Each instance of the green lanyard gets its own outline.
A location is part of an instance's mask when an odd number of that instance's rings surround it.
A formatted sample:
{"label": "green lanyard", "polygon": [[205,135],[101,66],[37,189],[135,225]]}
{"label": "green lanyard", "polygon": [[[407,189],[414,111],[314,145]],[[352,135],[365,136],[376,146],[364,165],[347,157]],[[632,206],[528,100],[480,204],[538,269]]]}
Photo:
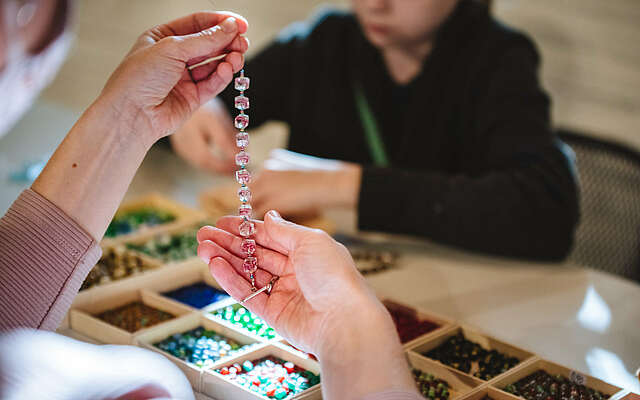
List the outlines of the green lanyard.
{"label": "green lanyard", "polygon": [[370,154],[376,166],[383,167],[388,167],[390,164],[382,138],[374,115],[371,110],[359,82],[354,85],[354,95],[356,105],[369,149]]}

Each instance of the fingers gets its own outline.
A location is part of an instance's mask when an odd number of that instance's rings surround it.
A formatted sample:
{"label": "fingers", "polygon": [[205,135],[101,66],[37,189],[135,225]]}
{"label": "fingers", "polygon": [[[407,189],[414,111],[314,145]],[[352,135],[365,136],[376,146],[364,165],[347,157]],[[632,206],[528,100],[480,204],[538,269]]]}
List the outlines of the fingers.
{"label": "fingers", "polygon": [[[214,242],[236,256],[242,258],[246,256],[241,248],[242,238],[220,229],[210,226],[204,226],[198,232],[197,236],[198,242],[210,241]],[[287,264],[288,258],[280,253],[266,249],[260,246],[257,246],[255,255],[258,259],[259,267],[274,275],[282,276],[288,273],[287,268]]]}
{"label": "fingers", "polygon": [[[250,282],[248,275],[243,270],[242,264],[244,260],[234,255],[213,241],[205,240],[198,245],[198,256],[204,261],[208,263],[212,258],[221,257],[227,261],[245,281]],[[254,274],[257,287],[262,287],[269,283],[273,275],[262,269],[258,269]]]}
{"label": "fingers", "polygon": [[[223,59],[216,61],[212,61],[208,62],[203,65],[195,67],[190,71],[191,77],[194,82],[198,82],[205,79],[213,73],[221,62],[226,62],[232,65],[234,73],[240,72],[244,64],[244,58],[243,54],[248,50],[249,44],[249,40],[246,38],[241,36],[237,36],[230,45],[223,50],[227,53]],[[190,60],[186,63],[190,66],[192,66],[209,59],[211,57],[205,56],[201,56]]]}
{"label": "fingers", "polygon": [[224,11],[202,11],[188,15],[158,26],[153,30],[158,30],[166,36],[179,35],[186,35],[202,31],[218,24],[227,18],[232,17],[236,19],[238,23],[238,29],[241,34],[246,32],[248,28],[248,23],[246,19],[240,15],[232,12]]}
{"label": "fingers", "polygon": [[[209,269],[212,275],[225,291],[237,301],[242,300],[252,293],[250,283],[245,280],[224,258],[216,257],[209,262]],[[256,314],[263,315],[268,297],[266,294],[261,294],[248,301],[247,307]]]}
{"label": "fingers", "polygon": [[178,36],[167,36],[161,39],[158,43],[164,49],[165,55],[178,59],[184,62],[200,57],[219,55],[224,49],[231,45],[239,33],[238,20],[234,17],[228,17],[216,25],[194,33]]}

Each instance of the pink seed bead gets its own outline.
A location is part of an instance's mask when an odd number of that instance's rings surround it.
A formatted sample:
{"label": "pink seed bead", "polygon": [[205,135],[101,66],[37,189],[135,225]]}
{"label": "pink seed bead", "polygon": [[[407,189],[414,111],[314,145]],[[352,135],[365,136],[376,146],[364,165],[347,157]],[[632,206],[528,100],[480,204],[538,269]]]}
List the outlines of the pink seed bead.
{"label": "pink seed bead", "polygon": [[239,207],[238,214],[241,216],[249,218],[251,216],[252,210],[252,206],[249,204],[241,204]]}
{"label": "pink seed bead", "polygon": [[249,98],[245,96],[240,95],[235,97],[235,108],[239,110],[245,110],[250,108],[250,105]]}
{"label": "pink seed bead", "polygon": [[247,237],[254,235],[256,230],[255,225],[253,222],[249,221],[244,221],[240,224],[239,229],[240,236]]}
{"label": "pink seed bead", "polygon": [[251,180],[251,176],[249,172],[246,169],[236,170],[236,178],[237,182],[243,185],[244,185],[248,184]]}
{"label": "pink seed bead", "polygon": [[239,166],[245,166],[249,163],[250,159],[249,153],[248,153],[244,151],[240,151],[240,152],[236,154],[235,159],[236,164]]}
{"label": "pink seed bead", "polygon": [[237,147],[244,148],[248,146],[249,144],[249,135],[245,132],[238,132],[236,135],[236,143]]}
{"label": "pink seed bead", "polygon": [[246,256],[250,256],[254,254],[256,250],[256,244],[255,240],[251,239],[243,239],[242,243],[241,244],[241,249],[242,253],[248,255]]}
{"label": "pink seed bead", "polygon": [[238,129],[244,129],[248,126],[249,122],[249,116],[245,114],[240,114],[235,117],[235,127]]}
{"label": "pink seed bead", "polygon": [[236,79],[235,77],[234,85],[235,89],[239,91],[243,91],[248,89],[250,85],[250,79],[247,77],[237,77]]}
{"label": "pink seed bead", "polygon": [[251,201],[251,197],[252,197],[250,189],[246,187],[240,187],[238,191],[238,195],[241,202],[247,202]]}
{"label": "pink seed bead", "polygon": [[257,258],[251,256],[244,259],[243,264],[243,269],[245,273],[250,274],[254,273],[257,269]]}

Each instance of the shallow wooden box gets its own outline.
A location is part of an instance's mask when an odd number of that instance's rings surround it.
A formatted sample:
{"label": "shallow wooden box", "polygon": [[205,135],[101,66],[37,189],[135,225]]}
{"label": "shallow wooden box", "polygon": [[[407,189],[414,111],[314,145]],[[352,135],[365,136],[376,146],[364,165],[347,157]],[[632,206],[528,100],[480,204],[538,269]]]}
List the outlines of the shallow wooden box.
{"label": "shallow wooden box", "polygon": [[141,234],[156,233],[161,231],[189,221],[194,221],[206,218],[205,213],[174,201],[157,193],[150,193],[148,194],[123,203],[118,209],[114,217],[115,218],[123,214],[143,208],[153,208],[170,212],[176,217],[174,221],[164,224],[157,225],[150,227],[145,227],[131,233],[103,239],[102,243],[106,245],[111,245],[124,242],[133,238]]}
{"label": "shallow wooden box", "polygon": [[[227,379],[222,375],[216,372],[211,369],[203,371],[202,378],[202,392],[206,395],[218,399],[250,400],[263,399],[268,398],[259,395]],[[293,363],[316,374],[320,374],[320,366],[317,362],[310,359],[305,359],[290,351],[284,346],[280,344],[270,344],[216,366],[216,368],[232,364],[237,362],[241,364],[246,360],[253,360],[268,356],[274,356]],[[314,400],[321,399],[321,382],[291,398],[294,399],[303,399]]]}
{"label": "shallow wooden box", "polygon": [[435,313],[404,304],[388,297],[381,299],[381,301],[386,307],[391,308],[395,307],[407,309],[416,313],[416,317],[421,321],[429,321],[437,324],[440,326],[433,330],[402,344],[405,349],[409,349],[413,347],[418,343],[421,343],[431,337],[437,336],[447,331],[453,327],[455,323],[453,320]]}
{"label": "shallow wooden box", "polygon": [[176,318],[191,312],[189,308],[171,303],[164,298],[146,289],[139,290],[117,291],[110,290],[96,291],[91,296],[86,298],[81,302],[75,303],[70,312],[70,325],[73,330],[107,344],[135,344],[134,336],[172,321],[167,321],[140,330],[136,332],[129,332],[99,319],[94,315],[136,301],[141,301],[147,305],[173,314]]}
{"label": "shallow wooden box", "polygon": [[407,355],[409,363],[412,367],[421,371],[429,373],[447,382],[449,386],[450,400],[456,400],[478,388],[484,384],[484,381],[461,372],[454,369],[448,368],[442,364],[426,358],[416,353],[409,351]]}
{"label": "shallow wooden box", "polygon": [[218,290],[224,291],[211,274],[206,264],[202,262],[200,263],[184,263],[172,268],[167,268],[163,270],[163,274],[164,279],[146,279],[141,282],[142,286],[155,292],[164,298],[168,302],[187,307],[194,311],[198,311],[208,309],[215,309],[230,302],[236,302],[229,296],[228,298],[219,300],[202,308],[197,308],[164,295],[165,293],[193,284],[202,282]]}
{"label": "shallow wooden box", "polygon": [[[465,338],[478,344],[488,350],[495,350],[506,355],[518,358],[521,362],[512,369],[512,370],[533,359],[535,355],[528,351],[484,334],[479,331],[467,326],[455,326],[434,336],[430,336],[423,340],[415,342],[410,349],[422,357],[429,358],[423,354],[439,346],[451,337],[456,335],[461,331]],[[432,360],[450,369],[471,376],[471,375],[435,360]],[[487,381],[481,380],[483,382],[491,382],[510,372],[510,370]]]}
{"label": "shallow wooden box", "polygon": [[261,346],[266,346],[266,344],[261,343],[250,337],[206,318],[201,313],[192,313],[157,326],[139,334],[135,335],[135,343],[140,346],[147,349],[161,354],[166,357],[179,367],[184,373],[193,387],[197,391],[201,391],[201,376],[203,369],[193,364],[178,358],[154,346],[155,343],[159,342],[176,333],[182,333],[196,328],[201,326],[214,331],[224,336],[234,340],[243,345],[255,344],[257,346],[245,350],[238,354],[233,356],[220,359],[213,365],[225,364],[231,360],[257,349]]}
{"label": "shallow wooden box", "polygon": [[490,386],[501,391],[508,385],[514,383],[527,376],[539,370],[543,370],[552,375],[560,375],[570,379],[575,382],[583,379],[582,384],[587,387],[598,390],[607,395],[614,396],[623,390],[618,387],[593,377],[552,362],[538,358],[515,368],[490,382]]}
{"label": "shallow wooden box", "polygon": [[82,294],[95,289],[95,288],[102,287],[126,280],[143,275],[157,269],[161,268],[163,265],[161,261],[150,257],[143,253],[128,249],[127,249],[123,243],[117,243],[109,245],[101,242],[102,253],[103,251],[103,257],[110,251],[116,251],[115,248],[120,248],[120,251],[126,253],[133,255],[136,257],[140,258],[146,267],[144,270],[138,272],[122,278],[108,281],[109,282],[100,283],[85,289],[80,289],[79,294]]}
{"label": "shallow wooden box", "polygon": [[207,307],[202,310],[204,317],[223,325],[242,333],[248,336],[253,338],[258,341],[270,343],[279,343],[283,340],[281,336],[276,333],[275,337],[272,339],[265,338],[257,335],[249,331],[239,327],[221,318],[218,318],[211,314],[213,311],[230,306],[243,306],[232,298],[228,299],[230,300],[225,300]]}
{"label": "shallow wooden box", "polygon": [[485,396],[489,396],[493,400],[523,400],[519,397],[515,396],[511,394],[497,389],[492,387],[484,385],[461,397],[460,400],[482,400]]}
{"label": "shallow wooden box", "polygon": [[[163,235],[167,235],[171,236],[180,234],[194,229],[198,229],[203,226],[208,224],[211,225],[211,221],[204,219],[196,219],[174,225],[155,232],[149,232],[137,235],[121,244],[126,245],[130,244],[137,245],[141,245],[151,240],[157,239]],[[168,260],[166,261],[162,258],[155,257],[138,250],[126,247],[128,250],[168,267],[172,267],[185,264],[193,264],[206,265],[196,254],[180,260]]]}

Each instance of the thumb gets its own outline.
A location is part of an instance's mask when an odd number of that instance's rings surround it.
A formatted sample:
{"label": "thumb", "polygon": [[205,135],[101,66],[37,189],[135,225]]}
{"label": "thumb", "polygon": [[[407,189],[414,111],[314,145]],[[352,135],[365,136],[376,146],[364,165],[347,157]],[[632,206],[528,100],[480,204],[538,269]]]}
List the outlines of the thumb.
{"label": "thumb", "polygon": [[306,240],[315,235],[320,235],[322,231],[305,227],[283,219],[277,211],[271,210],[264,216],[264,225],[271,247],[277,247],[278,251],[288,255],[302,244]]}
{"label": "thumb", "polygon": [[219,24],[196,33],[180,36],[172,36],[162,39],[161,42],[166,40],[169,55],[176,57],[185,62],[192,59],[205,56],[211,56],[219,54],[230,45],[239,33],[238,24],[235,17],[228,17]]}

